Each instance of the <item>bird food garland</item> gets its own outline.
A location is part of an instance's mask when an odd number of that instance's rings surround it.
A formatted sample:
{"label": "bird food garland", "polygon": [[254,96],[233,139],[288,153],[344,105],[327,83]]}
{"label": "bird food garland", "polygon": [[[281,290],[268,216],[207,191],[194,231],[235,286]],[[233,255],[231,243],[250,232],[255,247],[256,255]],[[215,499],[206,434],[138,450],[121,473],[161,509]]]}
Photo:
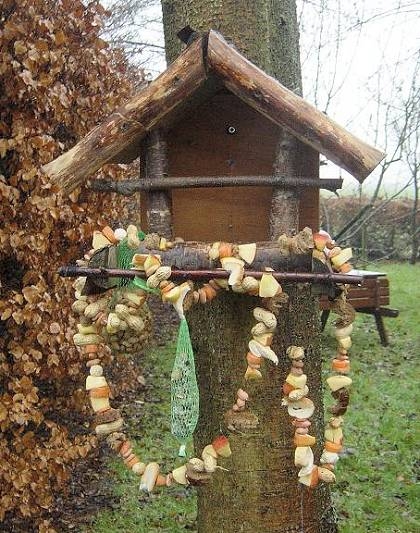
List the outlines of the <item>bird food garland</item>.
{"label": "bird food garland", "polygon": [[[114,231],[108,226],[94,233],[92,250],[81,260],[77,261],[78,266],[87,266],[94,253],[105,247],[116,247],[119,266],[146,272],[146,282],[137,276],[132,283],[122,280],[119,288],[111,294],[87,297],[82,292],[87,278],[78,278],[74,284],[76,300],[71,308],[79,317],[78,331],[73,338],[75,345],[86,355],[89,374],[86,380],[86,388],[95,417],[95,430],[97,435],[106,437],[108,443],[122,458],[127,467],[141,477],[140,488],[148,492],[159,486],[169,486],[175,482],[183,485],[207,483],[218,466],[218,459],[231,456],[229,441],[224,435],[219,435],[203,449],[201,458],[194,458],[167,474],[161,474],[158,462],[143,463],[134,452],[132,445],[122,430],[123,420],[119,410],[110,406],[111,388],[103,374],[102,360],[107,342],[115,345],[114,335],[120,338],[128,329],[140,334],[144,328],[141,311],[148,292],[160,294],[163,301],[172,304],[179,315],[180,323],[175,361],[171,376],[171,431],[181,442],[180,455],[185,456],[185,443],[193,434],[198,418],[199,401],[193,354],[184,309],[195,303],[204,304],[213,300],[221,289],[258,296],[266,302],[288,298],[268,267],[260,280],[244,275],[245,263],[252,264],[256,254],[256,243],[237,245],[221,242],[214,243],[209,249],[209,259],[220,261],[221,265],[229,274],[228,279],[211,279],[196,291],[191,280],[176,286],[171,280],[171,267],[162,265],[160,254],[135,254],[141,240],[148,241],[150,249],[168,250],[174,244],[154,234],[146,235],[131,224],[126,230],[119,228]],[[332,363],[333,374],[326,381],[338,403],[330,408],[333,417],[329,419],[325,433],[325,444],[319,467],[315,465],[312,447],[317,440],[309,434],[310,419],[314,412],[314,404],[308,397],[309,390],[303,370],[304,348],[291,345],[286,352],[293,365],[283,387],[283,403],[287,408],[294,427],[295,465],[300,468],[297,479],[303,484],[313,488],[319,481],[335,482],[334,467],[342,447],[342,416],[347,410],[351,380],[346,374],[350,371],[348,352],[351,345],[352,322],[355,314],[350,305],[345,302],[345,289],[332,308],[340,317],[336,324],[335,333],[338,343],[338,352]],[[263,358],[278,365],[278,357],[270,347],[277,324],[276,315],[269,309],[258,306],[252,311],[257,324],[252,329],[246,357],[247,365],[244,380],[263,379],[260,370]],[[350,269],[351,250],[338,248],[327,233],[321,232],[313,235],[314,243],[313,257],[326,264],[331,262],[335,271],[347,273]],[[255,428],[259,420],[246,406],[250,395],[241,388],[237,390],[235,403],[225,416],[228,430]]]}

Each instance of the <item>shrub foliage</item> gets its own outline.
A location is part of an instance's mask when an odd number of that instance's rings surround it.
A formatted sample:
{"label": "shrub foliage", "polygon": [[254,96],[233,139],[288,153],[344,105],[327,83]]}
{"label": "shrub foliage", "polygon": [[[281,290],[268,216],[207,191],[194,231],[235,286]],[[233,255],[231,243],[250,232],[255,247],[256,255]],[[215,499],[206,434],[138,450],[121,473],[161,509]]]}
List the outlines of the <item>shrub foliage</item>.
{"label": "shrub foliage", "polygon": [[[352,247],[357,257],[367,260],[391,259],[398,260],[408,260],[413,254],[412,222],[413,212],[413,201],[409,199],[401,199],[397,198],[392,200],[378,199],[373,206],[373,210],[369,212],[368,217],[361,217],[339,240],[341,245],[347,245]],[[349,197],[321,199],[321,227],[334,235],[347,225],[360,211],[363,207],[370,203],[368,197],[359,198]],[[420,222],[420,213],[416,213],[417,227]]]}
{"label": "shrub foliage", "polygon": [[[62,487],[68,475],[68,466],[78,458],[86,456],[95,444],[95,438],[81,432],[77,434],[66,426],[66,419],[81,411],[85,400],[82,388],[83,362],[73,344],[74,322],[70,315],[72,296],[71,283],[60,280],[56,273],[57,267],[80,257],[82,249],[88,248],[93,230],[110,221],[122,220],[124,206],[121,200],[112,195],[106,197],[84,190],[73,193],[70,198],[53,191],[39,168],[69,148],[92,127],[130,95],[133,85],[122,53],[109,48],[99,35],[105,11],[96,1],[86,6],[79,0],[3,0],[0,13],[0,238],[0,522],[8,513],[18,517],[42,517],[43,511],[51,505],[54,492]],[[118,179],[122,169],[109,166],[107,175]]]}

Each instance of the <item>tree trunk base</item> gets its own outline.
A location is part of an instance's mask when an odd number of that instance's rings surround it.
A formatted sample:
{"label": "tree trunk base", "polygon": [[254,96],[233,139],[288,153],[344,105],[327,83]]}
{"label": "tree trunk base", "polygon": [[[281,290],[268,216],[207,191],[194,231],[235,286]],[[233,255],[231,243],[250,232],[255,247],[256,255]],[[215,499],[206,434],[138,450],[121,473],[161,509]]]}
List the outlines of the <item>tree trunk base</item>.
{"label": "tree trunk base", "polygon": [[[321,363],[319,348],[319,326],[317,308],[307,284],[284,286],[290,300],[279,313],[273,348],[279,358],[279,367],[264,360],[263,380],[256,382],[244,382],[243,378],[246,367],[247,344],[251,338],[251,328],[256,322],[252,314],[253,308],[261,304],[260,298],[231,294],[223,294],[211,303],[189,312],[188,317],[193,345],[197,358],[197,371],[201,394],[200,418],[196,435],[196,453],[199,457],[203,447],[222,432],[229,437],[233,456],[218,463],[230,471],[217,471],[209,485],[199,489],[198,530],[202,533],[265,533],[316,532],[335,533],[337,529],[335,514],[331,504],[328,486],[322,485],[312,490],[298,483],[297,469],[294,465],[293,428],[286,408],[281,406],[282,385],[290,367],[290,362],[284,353],[290,344],[305,346],[305,371],[308,376],[309,396],[318,406],[312,420],[311,434],[316,435],[318,443],[314,451],[318,460],[322,450],[320,444],[323,432],[322,388],[320,381]],[[241,387],[250,394],[249,408],[259,419],[258,427],[241,433],[228,431],[223,417],[236,400],[236,390]]]}

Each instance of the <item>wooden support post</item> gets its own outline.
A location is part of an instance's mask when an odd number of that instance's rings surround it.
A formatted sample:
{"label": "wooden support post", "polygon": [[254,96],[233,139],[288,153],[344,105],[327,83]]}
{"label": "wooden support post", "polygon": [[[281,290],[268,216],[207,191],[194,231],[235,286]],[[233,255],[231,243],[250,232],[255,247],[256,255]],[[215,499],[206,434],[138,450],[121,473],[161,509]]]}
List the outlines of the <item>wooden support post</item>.
{"label": "wooden support post", "polygon": [[[144,156],[141,165],[141,176],[151,182],[155,179],[161,180],[167,176],[167,171],[168,167],[166,142],[163,137],[162,132],[158,130],[154,130],[145,138],[143,152]],[[171,213],[172,209],[171,194],[168,190],[159,189],[161,190],[152,190],[147,193],[147,228],[149,233],[153,232],[170,239],[172,236],[172,217]]]}
{"label": "wooden support post", "polygon": [[[293,234],[298,232],[299,216],[299,197],[296,190],[286,189],[283,187],[273,187],[270,215],[270,238],[277,239],[282,233]],[[274,166],[274,175],[290,174],[295,175],[296,169],[297,139],[285,130],[283,128],[277,147],[276,160]]]}
{"label": "wooden support post", "polygon": [[330,314],[330,310],[326,309],[327,310],[323,310],[321,314],[321,331],[324,331],[325,328]]}
{"label": "wooden support post", "polygon": [[377,329],[380,337],[381,343],[384,347],[389,345],[388,335],[384,324],[382,315],[379,309],[374,309],[373,313],[375,320]]}

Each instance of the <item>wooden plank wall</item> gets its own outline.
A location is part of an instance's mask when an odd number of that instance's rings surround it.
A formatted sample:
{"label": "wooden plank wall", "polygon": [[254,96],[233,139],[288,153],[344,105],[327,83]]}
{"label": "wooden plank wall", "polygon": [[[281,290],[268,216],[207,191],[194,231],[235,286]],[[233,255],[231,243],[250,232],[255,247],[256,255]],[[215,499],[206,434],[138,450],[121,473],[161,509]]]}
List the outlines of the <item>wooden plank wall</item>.
{"label": "wooden plank wall", "polygon": [[[278,132],[278,127],[242,102],[231,93],[223,92],[217,94],[198,107],[167,131],[169,176],[272,175]],[[213,188],[172,190],[174,235],[188,240],[207,241],[224,240],[230,242],[266,241],[269,236],[269,217],[272,191],[271,187],[239,187],[235,188]],[[317,229],[319,224],[318,189],[301,191],[301,207],[300,226],[309,225]],[[302,145],[302,175],[318,175],[318,154]],[[233,135],[228,133],[229,126],[237,130]]]}

